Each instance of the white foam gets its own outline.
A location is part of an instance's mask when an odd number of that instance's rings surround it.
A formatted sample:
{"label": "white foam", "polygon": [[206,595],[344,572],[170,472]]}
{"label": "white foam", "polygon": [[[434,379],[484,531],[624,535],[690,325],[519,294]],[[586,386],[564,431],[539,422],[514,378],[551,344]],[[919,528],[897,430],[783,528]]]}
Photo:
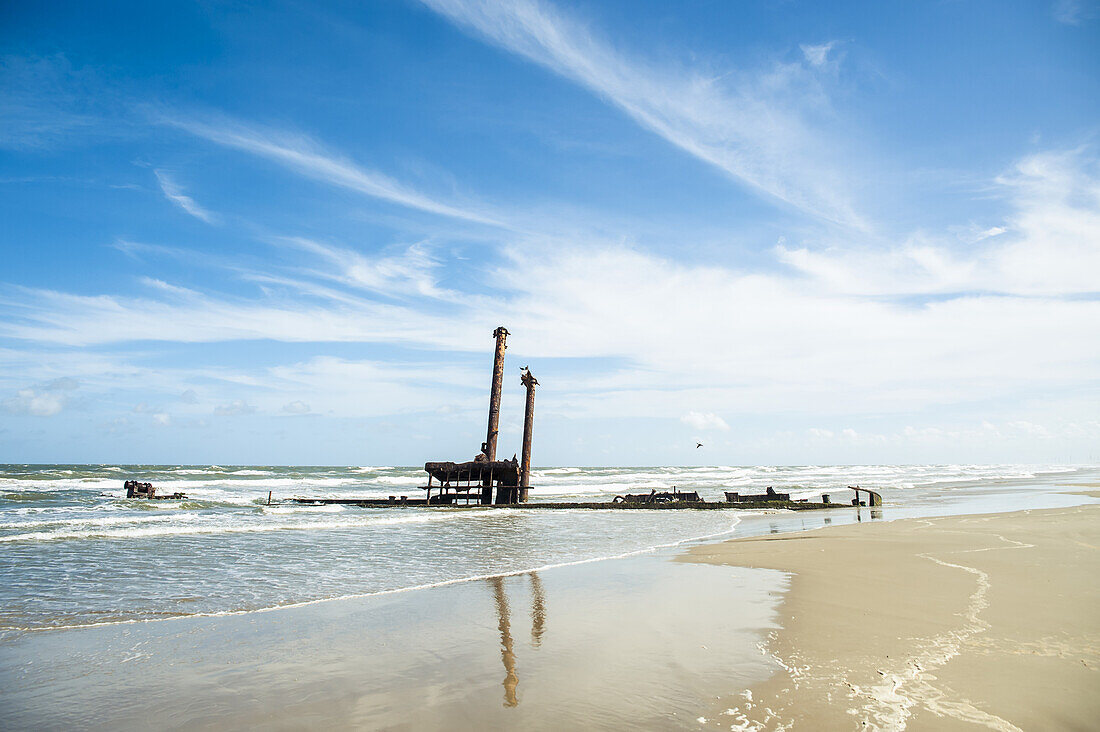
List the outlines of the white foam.
{"label": "white foam", "polygon": [[[411,586],[301,601],[253,609],[241,609],[198,613],[168,617],[140,618],[34,628],[28,627],[0,626],[0,630],[37,632],[107,626],[179,621],[210,617],[228,617],[286,610],[332,602],[390,595],[504,577],[514,576],[637,556],[728,535],[734,532],[740,521],[740,517],[730,517],[732,521],[728,529],[715,533],[687,538],[667,543],[654,545],[613,555],[596,557],[494,573],[482,574],[415,585]],[[502,514],[509,509],[498,509],[491,512],[484,512],[480,515]]]}
{"label": "white foam", "polygon": [[465,511],[449,509],[443,512],[423,513],[401,516],[363,516],[324,521],[307,521],[275,523],[269,521],[248,524],[204,523],[197,525],[141,526],[119,529],[103,529],[93,528],[81,531],[57,532],[43,531],[0,536],[0,543],[53,541],[76,539],[116,539],[177,536],[201,534],[237,534],[295,530],[323,530],[372,527],[422,523],[489,516],[493,513],[500,514],[506,510],[496,509],[479,510],[475,508]]}
{"label": "white foam", "polygon": [[[69,518],[43,519],[32,521],[0,522],[0,530],[16,529],[23,530],[34,528],[42,528],[52,526],[62,527],[79,526],[113,526],[138,523],[174,522],[194,520],[198,517],[193,514],[169,515],[147,515],[114,516],[100,516],[84,518]],[[1,536],[0,541],[5,539]]]}

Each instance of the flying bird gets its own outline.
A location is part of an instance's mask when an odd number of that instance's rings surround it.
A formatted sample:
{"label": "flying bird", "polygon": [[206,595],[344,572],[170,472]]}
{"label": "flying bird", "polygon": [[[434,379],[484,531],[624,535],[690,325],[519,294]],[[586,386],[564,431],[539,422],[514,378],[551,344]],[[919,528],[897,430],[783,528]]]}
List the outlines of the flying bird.
{"label": "flying bird", "polygon": [[703,443],[698,443],[697,441],[696,449],[698,449],[702,447],[703,445]]}

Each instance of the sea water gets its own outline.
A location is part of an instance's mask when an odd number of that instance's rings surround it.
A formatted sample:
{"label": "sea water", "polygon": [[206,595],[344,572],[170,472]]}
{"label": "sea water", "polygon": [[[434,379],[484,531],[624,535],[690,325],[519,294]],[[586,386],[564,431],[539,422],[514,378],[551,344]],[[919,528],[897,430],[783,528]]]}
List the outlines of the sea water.
{"label": "sea water", "polygon": [[[1098,469],[1075,466],[882,466],[551,468],[533,472],[531,501],[611,500],[616,495],[672,489],[697,491],[707,500],[722,500],[724,489],[753,494],[771,486],[798,499],[830,493],[836,501],[851,500],[845,486],[858,485],[881,492],[887,505],[874,511],[842,508],[831,511],[588,511],[463,508],[368,509],[337,505],[315,506],[281,502],[290,497],[421,497],[426,475],[420,469],[388,466],[319,467],[98,465],[0,465],[0,633],[8,636],[52,628],[142,622],[183,616],[236,614],[345,597],[374,595],[640,553],[697,540],[816,528],[829,523],[1065,505],[1083,499],[1064,495],[1065,486],[1097,480]],[[129,478],[153,483],[160,494],[187,493],[185,501],[126,500],[123,482]]]}

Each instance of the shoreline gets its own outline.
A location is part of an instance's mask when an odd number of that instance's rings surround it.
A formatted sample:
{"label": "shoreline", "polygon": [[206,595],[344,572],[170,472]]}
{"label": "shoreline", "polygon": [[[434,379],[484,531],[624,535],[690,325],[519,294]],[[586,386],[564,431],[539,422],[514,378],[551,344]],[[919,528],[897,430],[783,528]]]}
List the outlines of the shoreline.
{"label": "shoreline", "polygon": [[[971,573],[934,564],[912,571],[912,561],[875,578],[869,558],[861,556],[855,577],[868,597],[893,593],[897,584],[948,570],[959,575],[923,583],[935,589],[918,614],[873,615],[875,627],[845,627],[844,598],[828,600],[843,611],[834,625],[783,647],[797,628],[789,609],[815,595],[805,593],[805,572],[744,560],[744,547],[765,547],[764,555],[775,561],[775,547],[821,546],[842,535],[893,541],[915,525],[1015,521],[1025,530],[1040,516],[1064,517],[1086,511],[1094,524],[1099,506],[1094,504],[1011,512],[1024,493],[996,502],[1006,513],[965,513],[975,502],[957,503],[963,514],[913,518],[904,510],[751,514],[729,530],[611,557],[595,557],[548,567],[457,578],[413,592],[409,588],[253,610],[21,632],[5,638],[0,671],[9,691],[6,721],[22,727],[145,729],[156,720],[171,728],[327,726],[406,729],[587,728],[698,729],[784,729],[792,718],[808,729],[856,727],[846,694],[858,687],[871,727],[897,729],[899,708],[912,717],[921,710],[904,702],[906,691],[929,677],[903,678],[907,669],[840,655],[830,675],[849,679],[853,687],[822,692],[840,705],[830,709],[803,695],[816,667],[814,644],[823,639],[868,652],[886,642],[890,658],[906,637],[933,638],[956,631],[973,592]],[[827,586],[843,585],[848,564],[842,547],[827,552],[831,560],[822,575]],[[926,532],[921,553],[961,548]],[[798,674],[799,689],[783,688],[777,658]],[[1081,687],[1076,679],[1054,670],[1062,691]],[[876,672],[869,682],[852,675],[867,667]],[[943,729],[947,718],[937,717],[923,728]],[[143,679],[142,694],[132,694],[134,678]],[[1006,586],[993,572],[992,591]],[[769,710],[759,724],[753,715]],[[1077,493],[1096,484],[1077,484]]]}
{"label": "shoreline", "polygon": [[1100,715],[1100,593],[1094,585],[1100,569],[1100,504],[1073,507],[897,520],[771,536],[737,538],[690,548],[676,561],[782,571],[790,580],[779,609],[779,628],[769,634],[765,649],[775,673],[770,679],[724,699],[704,715],[706,726],[759,730],[798,728],[947,729],[1087,729]]}
{"label": "shoreline", "polygon": [[[869,517],[868,523],[891,523],[937,517],[960,517],[973,515],[972,508],[960,506],[951,507],[959,513],[935,513],[913,517],[891,515],[899,512],[899,508],[892,505],[872,508],[836,504],[830,508],[790,512],[786,507],[766,506],[755,507],[740,516],[733,515],[733,525],[716,533],[686,538],[611,555],[585,558],[557,563],[447,579],[416,585],[382,589],[336,596],[313,598],[281,604],[251,608],[234,608],[215,611],[153,617],[123,618],[65,625],[23,627],[11,626],[0,627],[0,641],[23,634],[78,630],[118,626],[138,626],[178,621],[238,617],[294,610],[333,603],[353,602],[500,578],[514,577],[532,573],[648,555],[658,556],[681,547],[702,547],[765,538],[757,535],[724,537],[739,530],[743,518],[760,519],[767,517],[813,517],[815,526],[771,528],[771,535],[800,536],[827,528],[834,529],[859,525],[864,514]],[[1100,499],[1100,483],[1070,484],[1046,495],[1083,496]],[[1059,510],[1063,507],[1028,509],[1013,508],[988,513],[992,515],[1012,514],[1027,510]],[[505,507],[520,512],[529,506]],[[469,507],[474,510],[497,507]],[[985,507],[980,515],[989,510]]]}

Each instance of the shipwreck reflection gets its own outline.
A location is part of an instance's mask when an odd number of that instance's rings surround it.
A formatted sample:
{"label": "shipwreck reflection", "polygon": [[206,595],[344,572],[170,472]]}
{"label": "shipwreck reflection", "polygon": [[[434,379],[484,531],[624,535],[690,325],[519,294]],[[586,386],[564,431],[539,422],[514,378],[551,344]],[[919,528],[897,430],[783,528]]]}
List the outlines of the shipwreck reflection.
{"label": "shipwreck reflection", "polygon": [[533,646],[538,648],[541,644],[546,619],[545,602],[545,595],[541,581],[537,573],[532,572],[528,574],[530,580],[532,595],[532,628],[531,633]]}
{"label": "shipwreck reflection", "polygon": [[[516,658],[510,620],[510,607],[504,585],[504,577],[494,577],[487,580],[492,587],[497,614],[501,648],[501,656],[505,671],[505,676],[502,682],[504,689],[504,707],[514,707],[518,705],[517,689],[519,682],[516,666]],[[527,574],[530,581],[532,598],[531,618],[532,622],[531,632],[532,646],[538,648],[541,644],[546,622],[546,599],[541,580],[535,571]]]}
{"label": "shipwreck reflection", "polygon": [[498,626],[501,636],[501,654],[506,673],[503,683],[505,694],[504,706],[513,707],[518,704],[516,689],[519,683],[515,668],[516,664],[510,625],[510,612],[507,597],[505,593],[502,576],[488,579],[493,588],[498,618]]}

